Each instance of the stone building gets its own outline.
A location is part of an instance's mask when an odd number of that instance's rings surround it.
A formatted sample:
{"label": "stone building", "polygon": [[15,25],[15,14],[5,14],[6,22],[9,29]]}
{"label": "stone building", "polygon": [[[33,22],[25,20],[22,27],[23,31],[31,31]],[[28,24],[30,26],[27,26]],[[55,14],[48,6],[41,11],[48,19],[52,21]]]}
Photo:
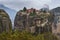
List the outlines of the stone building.
{"label": "stone building", "polygon": [[12,30],[12,24],[8,14],[2,9],[0,9],[0,32],[5,32],[3,31],[8,32]]}

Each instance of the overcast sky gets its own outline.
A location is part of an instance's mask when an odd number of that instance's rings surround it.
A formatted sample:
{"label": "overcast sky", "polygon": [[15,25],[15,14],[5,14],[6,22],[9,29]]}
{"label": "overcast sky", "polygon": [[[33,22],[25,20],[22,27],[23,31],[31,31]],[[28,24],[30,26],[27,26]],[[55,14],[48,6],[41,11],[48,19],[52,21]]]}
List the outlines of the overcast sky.
{"label": "overcast sky", "polygon": [[45,4],[49,5],[50,9],[60,6],[60,0],[0,0],[0,4],[3,4],[8,7],[12,9],[14,9],[18,11],[19,10],[23,8],[24,6],[28,8],[32,8],[41,9],[39,8],[43,7],[44,3]]}

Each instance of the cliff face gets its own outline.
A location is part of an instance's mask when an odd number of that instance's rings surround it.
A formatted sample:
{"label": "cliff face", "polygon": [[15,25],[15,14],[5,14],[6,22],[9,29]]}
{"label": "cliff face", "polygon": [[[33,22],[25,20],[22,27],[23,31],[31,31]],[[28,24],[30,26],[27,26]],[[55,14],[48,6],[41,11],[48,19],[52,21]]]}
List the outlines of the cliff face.
{"label": "cliff face", "polygon": [[15,30],[16,29],[20,31],[24,30],[24,29],[33,33],[35,32],[39,33],[44,32],[51,32],[52,30],[51,29],[52,19],[53,21],[52,16],[49,12],[36,10],[34,9],[29,9],[26,11],[21,11],[17,12],[14,23]]}
{"label": "cliff face", "polygon": [[[23,21],[25,25],[24,19],[25,21],[25,17],[23,17],[23,14],[22,16],[20,12],[17,12],[14,22],[14,26],[17,30],[21,30],[24,29],[24,28]],[[25,15],[24,14],[24,16],[25,16]]]}
{"label": "cliff face", "polygon": [[53,25],[54,29],[53,27],[53,33],[57,34],[58,36],[60,33],[60,7],[58,7],[51,10],[51,12],[53,12],[55,16],[54,19],[54,27]]}
{"label": "cliff face", "polygon": [[0,9],[0,32],[7,31],[5,32],[9,32],[12,28],[12,24],[8,14],[2,9]]}

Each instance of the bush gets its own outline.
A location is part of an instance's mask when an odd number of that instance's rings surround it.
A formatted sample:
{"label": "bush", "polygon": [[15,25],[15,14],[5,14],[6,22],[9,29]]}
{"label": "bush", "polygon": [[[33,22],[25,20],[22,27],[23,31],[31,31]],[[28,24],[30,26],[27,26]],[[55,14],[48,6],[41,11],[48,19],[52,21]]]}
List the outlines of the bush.
{"label": "bush", "polygon": [[24,31],[20,32],[16,31],[14,32],[10,32],[8,33],[4,32],[0,34],[0,40],[57,40],[57,37],[51,34],[52,33],[47,33],[35,35],[32,35],[31,33]]}

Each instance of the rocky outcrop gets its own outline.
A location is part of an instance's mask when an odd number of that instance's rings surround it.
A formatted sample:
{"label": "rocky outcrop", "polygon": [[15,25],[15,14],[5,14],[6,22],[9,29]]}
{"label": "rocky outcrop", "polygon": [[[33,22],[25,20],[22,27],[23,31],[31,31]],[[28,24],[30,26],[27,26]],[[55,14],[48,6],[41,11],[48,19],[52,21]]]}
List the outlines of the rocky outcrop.
{"label": "rocky outcrop", "polygon": [[20,31],[25,30],[29,31],[33,33],[36,33],[34,32],[38,33],[47,32],[51,32],[52,30],[52,26],[51,28],[52,22],[53,21],[51,21],[53,17],[52,18],[53,14],[52,16],[50,12],[46,12],[44,9],[44,11],[38,10],[32,8],[30,9],[25,10],[27,11],[20,10],[22,11],[17,12],[14,22],[14,28]]}
{"label": "rocky outcrop", "polygon": [[2,9],[0,9],[0,32],[5,32],[3,31],[7,32],[11,31],[12,27],[12,24],[8,14]]}
{"label": "rocky outcrop", "polygon": [[52,13],[53,11],[53,13],[55,17],[54,16],[54,21],[53,30],[52,30],[54,34],[58,34],[56,35],[60,36],[60,7],[58,7],[51,10]]}

